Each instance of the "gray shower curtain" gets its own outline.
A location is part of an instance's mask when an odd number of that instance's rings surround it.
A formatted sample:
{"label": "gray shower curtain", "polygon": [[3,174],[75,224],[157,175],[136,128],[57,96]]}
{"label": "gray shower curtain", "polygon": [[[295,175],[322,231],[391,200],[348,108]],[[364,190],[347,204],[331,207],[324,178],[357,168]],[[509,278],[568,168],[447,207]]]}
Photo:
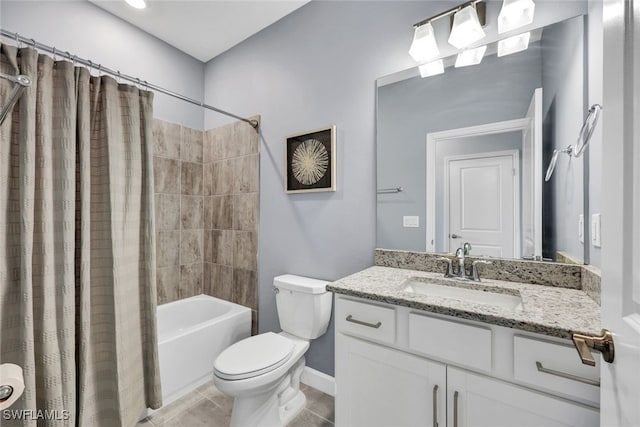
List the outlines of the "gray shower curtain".
{"label": "gray shower curtain", "polygon": [[[24,367],[25,395],[9,409],[25,410],[17,420],[0,413],[1,425],[107,427],[134,426],[144,407],[158,408],[161,404],[157,349],[156,318],[155,248],[152,159],[152,93],[121,84],[109,77],[92,77],[88,70],[66,61],[56,61],[31,49],[0,44],[0,73],[27,75],[34,81],[0,129],[0,363],[14,363]],[[11,83],[0,80],[0,99],[4,99]]]}

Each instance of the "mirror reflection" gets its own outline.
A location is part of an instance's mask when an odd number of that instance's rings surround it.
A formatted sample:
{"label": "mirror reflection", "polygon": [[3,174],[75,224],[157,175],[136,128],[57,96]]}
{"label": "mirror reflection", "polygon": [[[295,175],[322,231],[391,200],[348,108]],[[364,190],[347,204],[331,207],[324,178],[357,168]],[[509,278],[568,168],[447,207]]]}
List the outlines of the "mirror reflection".
{"label": "mirror reflection", "polygon": [[578,238],[578,220],[583,211],[584,194],[588,192],[583,179],[583,159],[560,155],[552,179],[544,183],[544,172],[554,150],[574,143],[582,125],[586,110],[584,17],[580,16],[532,32],[528,50],[497,58],[495,45],[490,45],[480,65],[454,68],[455,57],[445,59],[445,73],[424,78],[404,72],[378,79],[377,96],[377,246],[381,248],[452,253],[465,242],[471,243],[474,256],[582,262],[584,248]]}

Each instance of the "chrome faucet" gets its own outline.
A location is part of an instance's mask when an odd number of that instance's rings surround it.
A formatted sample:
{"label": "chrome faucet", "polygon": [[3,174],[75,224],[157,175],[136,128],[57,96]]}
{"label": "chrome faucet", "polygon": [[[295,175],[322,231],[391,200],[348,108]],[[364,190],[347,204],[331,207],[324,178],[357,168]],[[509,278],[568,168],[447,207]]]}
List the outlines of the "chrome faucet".
{"label": "chrome faucet", "polygon": [[451,259],[447,257],[439,257],[438,260],[447,261],[447,269],[444,275],[447,278],[456,278],[460,280],[481,281],[477,267],[478,264],[492,264],[490,261],[478,260],[473,261],[471,268],[471,274],[466,274],[465,264],[465,260],[472,248],[471,244],[469,242],[465,242],[462,247],[457,249],[455,255],[458,262],[458,269],[457,273],[454,273],[453,263]]}

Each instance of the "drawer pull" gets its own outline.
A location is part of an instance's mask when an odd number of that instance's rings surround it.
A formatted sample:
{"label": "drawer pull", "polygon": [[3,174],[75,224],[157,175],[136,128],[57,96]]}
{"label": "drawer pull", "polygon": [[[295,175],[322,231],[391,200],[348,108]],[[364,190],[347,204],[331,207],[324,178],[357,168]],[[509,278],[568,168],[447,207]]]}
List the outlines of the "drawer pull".
{"label": "drawer pull", "polygon": [[600,381],[594,380],[577,376],[559,371],[543,367],[542,362],[536,361],[537,370],[540,372],[561,377],[567,379],[576,381],[595,386],[600,387]]}
{"label": "drawer pull", "polygon": [[438,427],[438,423],[437,418],[438,420],[437,407],[437,399],[438,385],[435,385],[433,389],[433,427]]}
{"label": "drawer pull", "polygon": [[346,317],[346,321],[347,321],[361,325],[377,329],[383,324],[379,321],[375,324],[358,320],[353,318],[351,314]]}
{"label": "drawer pull", "polygon": [[453,417],[453,427],[458,427],[458,400],[459,392],[455,390],[454,394],[454,398]]}

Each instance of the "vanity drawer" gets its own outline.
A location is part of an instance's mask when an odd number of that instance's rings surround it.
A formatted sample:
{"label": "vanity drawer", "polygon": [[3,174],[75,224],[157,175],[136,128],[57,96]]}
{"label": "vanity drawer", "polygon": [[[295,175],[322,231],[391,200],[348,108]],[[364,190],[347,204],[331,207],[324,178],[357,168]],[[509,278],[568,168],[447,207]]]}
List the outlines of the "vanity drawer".
{"label": "vanity drawer", "polygon": [[514,378],[521,382],[540,387],[575,398],[583,399],[599,406],[599,398],[600,358],[596,358],[596,366],[583,365],[573,345],[569,343],[565,345],[516,335],[514,339]]}
{"label": "vanity drawer", "polygon": [[423,354],[445,360],[449,363],[486,371],[492,371],[492,333],[491,329],[414,313],[409,313],[409,348]]}
{"label": "vanity drawer", "polygon": [[387,307],[339,298],[336,304],[336,326],[339,331],[391,344],[395,343],[396,331],[396,314],[394,308]]}

